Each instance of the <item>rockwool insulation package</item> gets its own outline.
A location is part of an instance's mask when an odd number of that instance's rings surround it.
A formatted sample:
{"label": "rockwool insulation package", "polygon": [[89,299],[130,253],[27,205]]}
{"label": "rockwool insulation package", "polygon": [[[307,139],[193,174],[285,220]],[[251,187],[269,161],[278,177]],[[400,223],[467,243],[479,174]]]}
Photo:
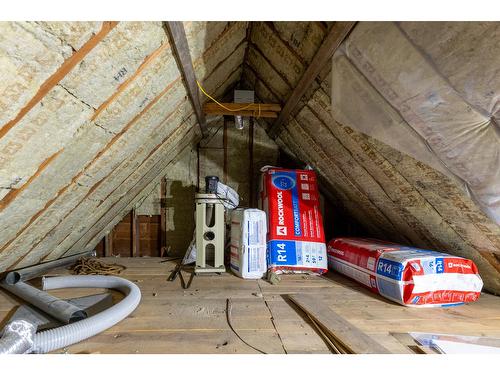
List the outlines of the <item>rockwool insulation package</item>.
{"label": "rockwool insulation package", "polygon": [[258,209],[248,209],[238,208],[233,211],[231,217],[230,263],[230,267],[236,275],[245,279],[258,279],[263,277],[267,273],[266,252],[266,216],[265,212]]}
{"label": "rockwool insulation package", "polygon": [[475,301],[479,298],[483,283],[476,266],[473,261],[443,253],[400,245],[372,239],[350,238],[338,238],[330,241],[328,245],[328,264],[330,268],[351,278],[366,286],[374,292],[402,305],[418,307],[451,306]]}
{"label": "rockwool insulation package", "polygon": [[322,219],[319,204],[319,195],[316,174],[311,170],[290,170],[271,167],[263,168],[261,181],[259,201],[260,206],[266,212],[268,221],[267,250],[268,268],[275,273],[291,272],[313,272],[321,274],[327,271],[327,258]]}

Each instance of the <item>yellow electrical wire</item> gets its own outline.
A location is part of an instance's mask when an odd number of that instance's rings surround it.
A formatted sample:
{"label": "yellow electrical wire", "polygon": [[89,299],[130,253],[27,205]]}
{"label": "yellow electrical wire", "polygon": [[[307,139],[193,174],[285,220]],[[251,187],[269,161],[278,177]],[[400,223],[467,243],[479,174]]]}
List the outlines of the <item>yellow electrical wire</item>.
{"label": "yellow electrical wire", "polygon": [[[204,89],[201,85],[197,79],[197,84],[203,94],[213,101],[221,107],[228,111],[232,112],[236,112],[244,110],[252,106],[255,103],[251,103],[247,105],[240,108],[235,109],[231,109],[225,106],[221,103],[219,102],[204,90]],[[256,117],[260,117],[261,111],[261,107],[259,102],[258,105],[258,116]]]}

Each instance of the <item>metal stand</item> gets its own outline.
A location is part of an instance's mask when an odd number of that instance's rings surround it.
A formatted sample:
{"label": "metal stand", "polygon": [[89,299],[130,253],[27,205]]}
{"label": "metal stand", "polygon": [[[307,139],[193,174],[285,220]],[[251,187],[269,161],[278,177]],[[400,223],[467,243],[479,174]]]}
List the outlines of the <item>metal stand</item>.
{"label": "metal stand", "polygon": [[224,264],[224,207],[221,201],[216,194],[196,194],[196,258],[195,273],[220,273],[226,271]]}

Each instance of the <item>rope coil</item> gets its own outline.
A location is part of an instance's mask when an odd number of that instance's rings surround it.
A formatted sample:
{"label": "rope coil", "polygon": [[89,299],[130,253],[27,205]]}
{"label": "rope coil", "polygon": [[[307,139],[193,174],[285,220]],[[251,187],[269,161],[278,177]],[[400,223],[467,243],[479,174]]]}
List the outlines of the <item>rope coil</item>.
{"label": "rope coil", "polygon": [[70,269],[74,275],[117,275],[127,268],[123,265],[115,264],[107,264],[97,260],[98,259],[83,257],[78,260],[76,264],[71,267]]}

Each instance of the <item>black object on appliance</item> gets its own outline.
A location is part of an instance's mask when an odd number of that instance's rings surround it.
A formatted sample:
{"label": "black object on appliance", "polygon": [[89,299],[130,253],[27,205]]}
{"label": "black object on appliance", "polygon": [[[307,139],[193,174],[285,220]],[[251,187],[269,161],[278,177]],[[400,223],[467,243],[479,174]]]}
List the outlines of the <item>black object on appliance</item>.
{"label": "black object on appliance", "polygon": [[217,192],[217,187],[219,179],[217,176],[207,176],[205,177],[206,185],[206,193],[211,194],[216,194]]}

